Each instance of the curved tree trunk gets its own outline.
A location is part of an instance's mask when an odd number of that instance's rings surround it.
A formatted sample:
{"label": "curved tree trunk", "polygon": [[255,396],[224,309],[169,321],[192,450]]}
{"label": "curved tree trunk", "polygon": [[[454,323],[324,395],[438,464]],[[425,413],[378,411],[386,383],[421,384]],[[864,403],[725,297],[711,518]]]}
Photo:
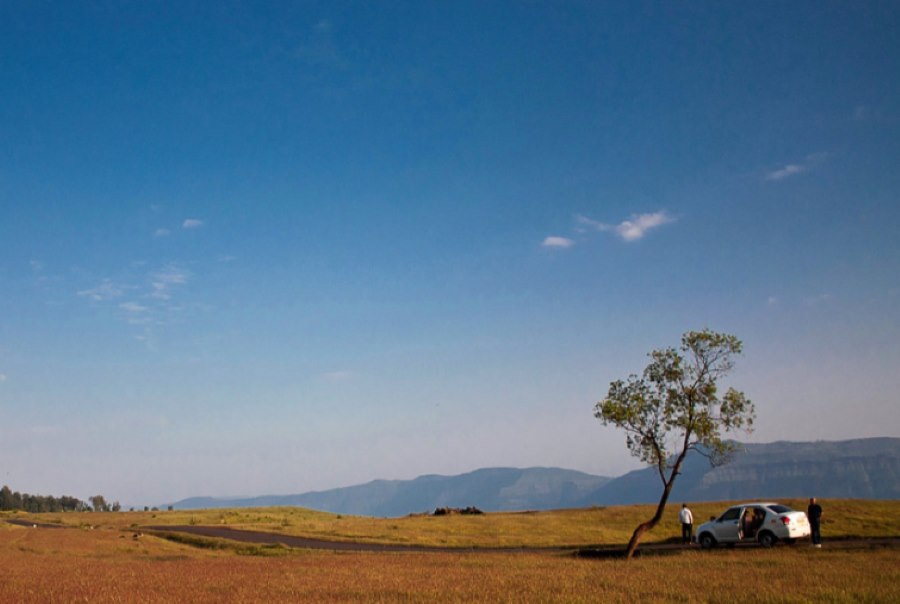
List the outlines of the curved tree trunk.
{"label": "curved tree trunk", "polygon": [[662,518],[667,502],[676,478],[687,452],[687,446],[679,455],[672,469],[668,480],[666,481],[661,469],[661,475],[663,479],[664,489],[654,515],[651,519],[639,525],[634,531],[626,549],[625,556],[626,560],[630,560],[633,556],[644,533],[654,528]]}
{"label": "curved tree trunk", "polygon": [[641,538],[644,533],[654,528],[662,518],[669,495],[674,481],[670,481],[666,486],[655,513],[653,517],[649,520],[640,524],[633,533],[626,550],[626,559],[631,559],[636,551]]}

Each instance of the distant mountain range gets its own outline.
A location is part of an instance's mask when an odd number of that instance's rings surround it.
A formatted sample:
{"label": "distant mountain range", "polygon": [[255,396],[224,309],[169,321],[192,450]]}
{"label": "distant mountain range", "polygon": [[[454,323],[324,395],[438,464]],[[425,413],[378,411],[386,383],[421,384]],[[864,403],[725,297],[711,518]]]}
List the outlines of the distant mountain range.
{"label": "distant mountain range", "polygon": [[377,480],[361,485],[293,495],[275,495],[236,499],[225,499],[205,497],[189,498],[173,504],[176,509],[192,509],[238,507],[297,506],[336,513],[372,516],[400,516],[416,512],[432,511],[439,507],[476,507],[484,511],[498,511],[565,508],[580,506],[582,501],[612,479],[576,471],[554,468],[489,468],[455,476],[425,475],[412,480]]}
{"label": "distant mountain range", "polygon": [[[240,507],[297,506],[343,514],[389,517],[429,511],[442,507],[476,507],[484,511],[536,510],[657,502],[661,493],[660,479],[653,468],[640,469],[616,478],[603,477],[560,468],[487,468],[456,476],[425,475],[412,480],[376,480],[362,485],[293,495],[275,495],[236,499],[201,497],[185,499],[172,504],[177,509]],[[900,438],[870,438],[844,441],[780,442],[761,444],[740,444],[741,450],[729,464],[713,469],[700,454],[689,454],[669,501],[706,501],[795,497],[900,499]]]}

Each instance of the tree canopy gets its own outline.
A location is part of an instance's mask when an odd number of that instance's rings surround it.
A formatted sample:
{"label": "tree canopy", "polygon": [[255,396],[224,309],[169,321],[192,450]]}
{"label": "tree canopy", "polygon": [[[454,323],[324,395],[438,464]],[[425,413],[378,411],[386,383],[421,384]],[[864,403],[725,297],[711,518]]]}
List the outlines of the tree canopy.
{"label": "tree canopy", "polygon": [[688,452],[694,450],[708,457],[712,465],[719,465],[728,461],[735,450],[735,445],[724,437],[726,433],[741,430],[751,431],[755,415],[754,405],[743,393],[731,388],[719,397],[719,381],[733,370],[735,357],[742,352],[742,342],[734,336],[705,329],[684,334],[679,348],[656,349],[649,354],[651,361],[640,376],[632,374],[628,379],[611,382],[607,396],[595,405],[594,414],[604,425],[613,425],[626,431],[626,443],[632,455],[657,469],[662,485],[662,495],[654,517],[636,528],[626,551],[628,559],[632,556],[644,532],[653,528],[661,518],[676,478]]}
{"label": "tree canopy", "polygon": [[38,513],[47,512],[81,511],[87,508],[86,504],[77,498],[65,495],[60,497],[37,495],[12,491],[9,486],[5,485],[0,489],[0,511],[19,510]]}

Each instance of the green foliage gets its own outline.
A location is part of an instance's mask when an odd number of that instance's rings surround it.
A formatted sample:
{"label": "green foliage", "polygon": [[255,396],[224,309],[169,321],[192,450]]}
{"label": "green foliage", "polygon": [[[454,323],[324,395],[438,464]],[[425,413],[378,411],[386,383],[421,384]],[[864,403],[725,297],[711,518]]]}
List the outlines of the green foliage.
{"label": "green foliage", "polygon": [[93,510],[97,512],[105,512],[110,511],[110,507],[103,495],[96,495],[89,497]]}
{"label": "green foliage", "polygon": [[46,512],[80,511],[85,508],[84,502],[74,497],[68,496],[55,497],[53,496],[33,495],[25,493],[14,492],[5,484],[0,490],[0,509],[5,511],[18,510],[37,513]]}
{"label": "green foliage", "polygon": [[743,393],[730,388],[720,398],[718,382],[733,369],[734,359],[742,350],[741,340],[732,335],[706,330],[684,334],[680,349],[669,348],[650,352],[651,363],[645,368],[642,376],[632,375],[626,380],[612,381],[606,398],[596,404],[594,415],[605,425],[613,425],[625,430],[627,445],[633,456],[648,464],[658,466],[662,477],[666,469],[672,469],[682,452],[693,448],[708,456],[713,466],[726,462],[734,451],[734,445],[724,438],[724,433],[752,429],[755,413],[754,405]]}
{"label": "green foliage", "polygon": [[685,333],[679,349],[669,348],[650,352],[651,362],[640,377],[633,374],[626,380],[612,381],[606,398],[595,405],[595,416],[605,425],[613,425],[625,430],[627,445],[632,455],[656,467],[663,489],[656,512],[651,519],[638,525],[627,547],[627,558],[632,557],[644,532],[650,530],[660,521],[677,475],[688,451],[695,450],[708,457],[713,466],[726,463],[734,451],[734,444],[723,438],[723,434],[741,429],[751,430],[755,415],[754,404],[742,393],[731,388],[720,398],[718,382],[733,369],[735,356],[741,354],[742,344],[735,336],[705,330]]}

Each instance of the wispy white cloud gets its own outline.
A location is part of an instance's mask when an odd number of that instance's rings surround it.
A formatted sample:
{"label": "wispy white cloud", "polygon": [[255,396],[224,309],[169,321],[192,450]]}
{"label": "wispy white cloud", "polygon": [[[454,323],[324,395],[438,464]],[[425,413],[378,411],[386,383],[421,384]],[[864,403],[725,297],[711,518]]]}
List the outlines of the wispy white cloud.
{"label": "wispy white cloud", "polygon": [[154,237],[160,238],[161,237],[165,237],[169,235],[170,235],[171,231],[169,229],[163,228],[158,228],[154,233]]}
{"label": "wispy white cloud", "polygon": [[780,168],[767,172],[763,178],[767,181],[781,181],[791,177],[808,171],[826,159],[827,153],[815,153],[807,156],[803,162],[787,164]]}
{"label": "wispy white cloud", "polygon": [[115,284],[110,279],[104,279],[102,283],[96,287],[89,289],[78,291],[77,295],[81,297],[85,297],[95,301],[103,301],[113,299],[121,296],[125,293],[123,287]]}
{"label": "wispy white cloud", "polygon": [[131,313],[143,313],[148,311],[150,309],[148,307],[135,302],[125,302],[120,304],[119,303],[119,308]]}
{"label": "wispy white cloud", "polygon": [[575,244],[574,240],[565,237],[557,236],[548,236],[543,240],[542,245],[543,247],[554,248],[567,248],[571,247]]}
{"label": "wispy white cloud", "polygon": [[798,164],[788,164],[781,168],[769,172],[765,175],[765,179],[769,181],[779,181],[803,172],[807,169],[805,166]]}
{"label": "wispy white cloud", "polygon": [[778,298],[775,296],[769,296],[767,299],[767,306],[772,307],[777,306],[779,302]]}
{"label": "wispy white cloud", "polygon": [[614,225],[605,223],[580,215],[576,217],[578,223],[602,232],[612,232],[624,241],[631,242],[641,239],[652,229],[677,221],[674,217],[670,216],[665,210],[652,213],[634,214],[628,219]]}
{"label": "wispy white cloud", "polygon": [[171,291],[173,287],[186,284],[189,280],[190,274],[188,271],[176,265],[169,265],[151,275],[150,281],[152,290],[149,297],[163,300],[167,300],[171,298]]}
{"label": "wispy white cloud", "polygon": [[192,218],[188,218],[183,221],[182,226],[183,229],[196,229],[200,228],[204,225],[204,221],[199,219]]}
{"label": "wispy white cloud", "polygon": [[165,325],[184,313],[186,308],[192,308],[177,301],[182,289],[192,280],[192,273],[182,265],[174,262],[154,269],[149,269],[144,262],[131,263],[125,278],[130,279],[130,283],[123,281],[114,282],[110,279],[106,279],[96,287],[76,292],[80,297],[88,299],[93,303],[106,308],[113,318],[128,325],[143,328],[144,333],[135,337],[150,350],[156,350],[156,339],[153,332],[154,326]]}
{"label": "wispy white cloud", "polygon": [[33,259],[28,262],[33,272],[39,272],[43,270],[44,266],[43,262]]}
{"label": "wispy white cloud", "polygon": [[0,373],[0,383],[7,381],[8,378],[6,374],[2,373]]}

